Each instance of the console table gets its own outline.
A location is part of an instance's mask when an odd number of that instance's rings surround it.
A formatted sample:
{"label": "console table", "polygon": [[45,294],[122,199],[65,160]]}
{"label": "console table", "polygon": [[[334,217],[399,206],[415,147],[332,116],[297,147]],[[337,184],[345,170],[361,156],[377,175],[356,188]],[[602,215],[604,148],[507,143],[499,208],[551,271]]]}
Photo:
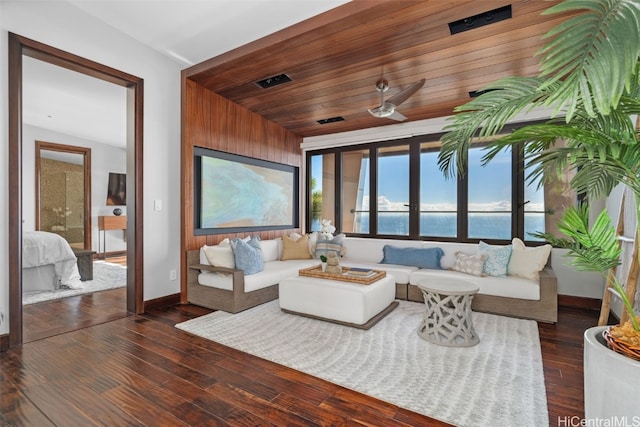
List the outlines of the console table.
{"label": "console table", "polygon": [[[106,258],[106,230],[127,230],[127,217],[123,215],[124,216],[98,216],[98,226],[99,230],[98,239],[99,237],[98,250],[100,251],[102,245],[102,259]],[[101,231],[103,239],[101,246],[100,237]]]}

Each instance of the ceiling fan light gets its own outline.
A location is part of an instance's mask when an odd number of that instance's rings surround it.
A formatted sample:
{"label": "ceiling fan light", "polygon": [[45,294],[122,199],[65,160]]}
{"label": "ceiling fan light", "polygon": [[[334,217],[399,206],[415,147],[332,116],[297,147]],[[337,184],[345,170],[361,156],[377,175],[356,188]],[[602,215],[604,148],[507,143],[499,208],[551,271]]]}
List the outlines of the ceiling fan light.
{"label": "ceiling fan light", "polygon": [[385,118],[390,116],[393,115],[396,109],[396,106],[390,103],[386,102],[383,103],[383,104],[373,109],[368,110],[373,116],[381,118]]}

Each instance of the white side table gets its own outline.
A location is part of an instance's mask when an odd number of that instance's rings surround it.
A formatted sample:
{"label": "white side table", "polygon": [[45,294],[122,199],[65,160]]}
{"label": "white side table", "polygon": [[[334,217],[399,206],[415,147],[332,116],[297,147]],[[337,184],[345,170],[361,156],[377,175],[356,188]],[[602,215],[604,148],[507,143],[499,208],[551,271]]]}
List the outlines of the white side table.
{"label": "white side table", "polygon": [[429,342],[443,346],[458,347],[466,347],[473,346],[479,343],[479,338],[473,327],[471,304],[473,297],[479,290],[477,286],[471,283],[457,279],[440,278],[420,281],[417,285],[423,293],[426,309],[423,322],[418,329],[419,336]]}

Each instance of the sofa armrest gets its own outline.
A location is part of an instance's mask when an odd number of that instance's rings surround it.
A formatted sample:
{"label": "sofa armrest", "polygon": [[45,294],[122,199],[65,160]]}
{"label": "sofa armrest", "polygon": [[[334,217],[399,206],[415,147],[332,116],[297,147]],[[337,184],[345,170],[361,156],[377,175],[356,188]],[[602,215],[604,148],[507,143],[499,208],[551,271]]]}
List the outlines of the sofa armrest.
{"label": "sofa armrest", "polygon": [[200,270],[204,270],[212,272],[217,272],[232,275],[233,291],[234,294],[240,294],[244,293],[244,272],[243,270],[212,266],[213,265],[199,264],[189,265],[189,269]]}
{"label": "sofa armrest", "polygon": [[544,296],[558,299],[557,298],[557,278],[554,271],[550,266],[546,266],[539,274],[540,290],[540,298],[541,300],[545,299]]}

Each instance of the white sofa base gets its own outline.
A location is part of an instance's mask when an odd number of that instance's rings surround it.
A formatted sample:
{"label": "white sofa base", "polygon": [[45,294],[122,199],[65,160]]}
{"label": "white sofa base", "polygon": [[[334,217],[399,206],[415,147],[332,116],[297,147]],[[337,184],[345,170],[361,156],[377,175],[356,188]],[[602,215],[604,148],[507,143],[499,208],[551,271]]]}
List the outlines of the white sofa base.
{"label": "white sofa base", "polygon": [[364,285],[353,283],[309,277],[294,276],[280,281],[279,288],[279,301],[281,309],[290,312],[352,325],[365,326],[372,319],[389,307],[395,300],[395,283],[392,277],[388,276],[369,285]]}

